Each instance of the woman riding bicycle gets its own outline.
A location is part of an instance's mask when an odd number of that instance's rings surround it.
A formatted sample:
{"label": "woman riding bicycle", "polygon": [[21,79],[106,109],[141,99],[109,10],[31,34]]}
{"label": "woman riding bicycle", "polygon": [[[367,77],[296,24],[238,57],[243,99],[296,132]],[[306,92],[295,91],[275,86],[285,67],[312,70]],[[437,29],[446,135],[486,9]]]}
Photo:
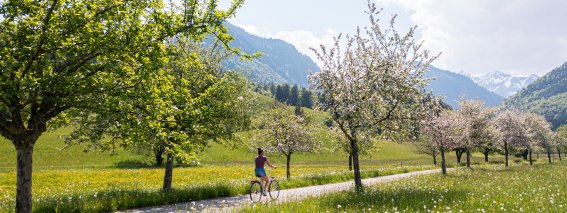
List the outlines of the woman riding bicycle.
{"label": "woman riding bicycle", "polygon": [[[258,155],[255,160],[255,175],[261,179],[261,184],[265,185],[264,186],[263,189],[267,189],[269,181],[269,177],[268,177],[264,168],[266,162],[270,167],[274,168],[278,168],[277,167],[272,165],[269,161],[264,155],[264,151],[260,148],[258,148]],[[262,192],[263,195],[266,196],[265,192]]]}

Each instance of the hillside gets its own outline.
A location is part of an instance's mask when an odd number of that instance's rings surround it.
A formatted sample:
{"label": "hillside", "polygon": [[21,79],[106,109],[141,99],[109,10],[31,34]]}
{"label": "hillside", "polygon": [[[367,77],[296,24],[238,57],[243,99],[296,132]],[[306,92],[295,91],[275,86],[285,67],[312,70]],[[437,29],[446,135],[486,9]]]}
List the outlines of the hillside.
{"label": "hillside", "polygon": [[519,91],[535,81],[539,78],[537,75],[532,75],[525,77],[519,77],[513,76],[509,74],[498,71],[493,71],[480,76],[469,76],[473,81],[479,85],[503,97],[509,97],[515,94]]}
{"label": "hillside", "polygon": [[485,101],[487,106],[496,106],[500,105],[504,98],[492,92],[491,92],[475,83],[469,78],[463,75],[437,68],[431,65],[430,68],[425,74],[425,78],[436,78],[432,80],[426,88],[438,96],[444,96],[446,102],[454,108],[458,107],[457,101],[462,97],[469,99],[479,99]]}
{"label": "hillside", "polygon": [[[81,144],[64,149],[63,136],[70,133],[71,129],[66,128],[43,134],[37,143],[34,152],[34,170],[60,170],[84,168],[124,168],[147,167],[152,165],[153,159],[149,150],[124,150],[119,147],[115,154],[108,152],[84,152]],[[348,162],[346,156],[335,151],[331,133],[325,126],[324,122],[328,117],[326,113],[309,109],[304,109],[305,111],[312,112],[314,116],[314,129],[317,139],[323,141],[323,150],[316,154],[306,154],[300,153],[294,154],[294,162],[298,164],[324,164],[343,165]],[[212,142],[209,147],[199,154],[198,158],[204,165],[227,164],[249,164],[254,156],[254,151],[250,151],[245,144],[250,142],[250,132],[242,132],[237,135],[243,140],[235,148]],[[382,141],[379,146],[379,151],[368,156],[362,156],[361,160],[382,164],[399,163],[402,159],[405,164],[429,164],[429,156],[414,153],[415,148],[412,144]],[[0,171],[14,171],[16,162],[16,153],[12,143],[0,136]],[[259,95],[254,110],[257,116],[267,109],[275,101],[269,96]],[[277,153],[270,153],[274,162],[281,163],[285,162],[285,157]],[[295,109],[293,107],[289,107],[290,112]]]}
{"label": "hillside", "polygon": [[567,63],[564,64],[554,69],[528,86],[517,94],[507,99],[505,103],[507,106],[514,107],[525,110],[535,112],[544,116],[552,124],[553,128],[556,128],[563,124],[567,124]]}
{"label": "hillside", "polygon": [[234,25],[227,23],[230,34],[234,36],[234,40],[230,45],[249,53],[260,52],[264,54],[251,62],[244,62],[236,57],[232,57],[223,63],[226,68],[245,71],[254,82],[267,83],[283,83],[296,84],[302,87],[308,87],[308,79],[307,77],[309,72],[315,72],[319,70],[318,66],[307,56],[301,53],[292,45],[280,39],[263,38],[258,36],[253,35]]}

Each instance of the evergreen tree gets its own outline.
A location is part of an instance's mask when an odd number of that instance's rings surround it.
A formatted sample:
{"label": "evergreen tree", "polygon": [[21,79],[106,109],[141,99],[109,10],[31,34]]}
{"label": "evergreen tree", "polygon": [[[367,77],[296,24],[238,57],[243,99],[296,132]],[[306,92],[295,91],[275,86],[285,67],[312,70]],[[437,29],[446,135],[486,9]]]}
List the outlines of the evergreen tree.
{"label": "evergreen tree", "polygon": [[290,92],[290,96],[289,99],[290,105],[295,106],[300,106],[299,103],[300,102],[299,97],[299,89],[297,85],[295,85],[291,88]]}
{"label": "evergreen tree", "polygon": [[281,85],[277,85],[276,87],[275,98],[277,101],[283,102],[284,100],[284,95],[283,90]]}
{"label": "evergreen tree", "polygon": [[311,91],[306,89],[302,89],[300,103],[302,107],[311,108],[313,107],[312,93]]}
{"label": "evergreen tree", "polygon": [[290,85],[288,84],[283,84],[282,87],[282,97],[281,102],[288,104],[289,104],[290,96]]}

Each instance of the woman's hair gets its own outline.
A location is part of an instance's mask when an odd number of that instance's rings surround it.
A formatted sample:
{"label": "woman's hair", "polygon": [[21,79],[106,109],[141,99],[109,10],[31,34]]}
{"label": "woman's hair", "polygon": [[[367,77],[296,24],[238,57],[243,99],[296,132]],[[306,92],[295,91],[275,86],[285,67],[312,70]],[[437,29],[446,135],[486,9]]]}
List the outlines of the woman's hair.
{"label": "woman's hair", "polygon": [[260,148],[258,148],[258,155],[261,155],[263,152],[264,151]]}

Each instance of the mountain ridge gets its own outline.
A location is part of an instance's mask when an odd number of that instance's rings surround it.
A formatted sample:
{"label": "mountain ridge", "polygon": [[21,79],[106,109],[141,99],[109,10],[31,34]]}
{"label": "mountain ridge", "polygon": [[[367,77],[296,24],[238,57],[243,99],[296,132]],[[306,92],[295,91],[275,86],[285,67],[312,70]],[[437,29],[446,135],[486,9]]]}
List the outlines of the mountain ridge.
{"label": "mountain ridge", "polygon": [[242,70],[249,71],[249,77],[256,82],[265,83],[283,83],[296,84],[302,87],[308,87],[308,76],[309,72],[315,72],[320,69],[315,62],[308,56],[298,51],[296,47],[280,39],[266,38],[251,34],[247,32],[243,29],[232,24],[226,22],[229,32],[234,38],[230,45],[248,53],[262,52],[263,55],[251,61],[243,61],[236,57],[231,57],[222,64],[229,69]]}
{"label": "mountain ridge", "polygon": [[[297,84],[302,87],[308,87],[308,73],[318,71],[319,67],[311,58],[301,53],[292,45],[280,39],[265,38],[251,34],[236,26],[228,23],[229,32],[235,38],[231,45],[244,51],[249,53],[260,52],[264,53],[264,55],[251,61],[244,61],[240,60],[236,57],[232,57],[222,63],[226,68],[236,70],[243,70],[248,72],[250,78],[253,82],[266,84],[273,83],[278,84],[282,83]],[[500,104],[504,98],[476,84],[469,78],[459,74],[430,66],[424,77],[437,79],[430,82],[426,89],[434,92],[435,95],[446,97],[446,102],[454,108],[459,107],[457,102],[462,95],[467,98],[478,99],[484,100],[488,106],[496,106]]]}
{"label": "mountain ridge", "polygon": [[504,99],[502,96],[492,92],[477,84],[471,79],[465,75],[438,68],[434,66],[430,66],[426,72],[424,77],[429,78],[437,78],[428,84],[427,89],[431,91],[436,95],[445,97],[445,101],[454,108],[458,108],[458,102],[461,97],[472,99],[483,100],[487,106],[491,106],[492,107],[500,105]]}
{"label": "mountain ridge", "polygon": [[565,63],[551,71],[523,89],[519,91],[516,95],[510,97],[505,101],[505,105],[511,107],[518,108],[522,110],[534,112],[542,115],[552,124],[553,128],[556,128],[563,124],[567,124],[567,61]]}
{"label": "mountain ridge", "polygon": [[528,76],[515,76],[496,70],[491,72],[484,74],[480,76],[469,76],[474,82],[483,87],[501,96],[505,97],[509,97],[516,94],[519,91],[539,78],[539,76],[532,74]]}

